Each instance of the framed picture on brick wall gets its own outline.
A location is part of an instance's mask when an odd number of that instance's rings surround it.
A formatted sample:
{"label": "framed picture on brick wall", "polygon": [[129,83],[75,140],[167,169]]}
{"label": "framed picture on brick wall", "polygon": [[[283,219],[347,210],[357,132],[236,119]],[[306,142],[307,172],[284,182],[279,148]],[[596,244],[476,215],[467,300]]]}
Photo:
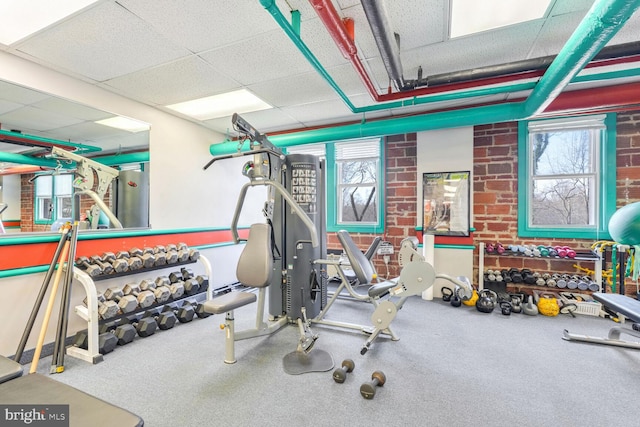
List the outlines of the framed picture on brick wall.
{"label": "framed picture on brick wall", "polygon": [[423,231],[428,234],[452,236],[469,236],[470,220],[470,171],[454,171],[452,172],[436,172],[423,174]]}

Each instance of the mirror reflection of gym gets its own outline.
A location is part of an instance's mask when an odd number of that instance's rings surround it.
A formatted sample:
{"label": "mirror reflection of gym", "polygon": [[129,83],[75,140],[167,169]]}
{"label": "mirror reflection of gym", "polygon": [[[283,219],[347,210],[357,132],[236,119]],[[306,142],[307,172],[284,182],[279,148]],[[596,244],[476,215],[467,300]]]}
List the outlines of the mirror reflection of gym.
{"label": "mirror reflection of gym", "polygon": [[0,237],[17,233],[48,232],[55,231],[61,223],[75,219],[83,220],[82,224],[85,229],[148,228],[149,181],[148,158],[149,125],[138,121],[128,121],[135,126],[127,130],[106,125],[109,120],[124,119],[106,112],[11,83],[0,81],[0,211]]}

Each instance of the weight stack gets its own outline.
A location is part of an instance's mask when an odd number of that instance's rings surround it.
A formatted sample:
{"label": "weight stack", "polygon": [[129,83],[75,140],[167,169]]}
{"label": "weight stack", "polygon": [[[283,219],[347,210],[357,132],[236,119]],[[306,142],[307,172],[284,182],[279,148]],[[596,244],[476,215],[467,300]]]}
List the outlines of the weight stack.
{"label": "weight stack", "polygon": [[293,154],[286,156],[282,179],[283,185],[300,208],[315,225],[319,246],[313,248],[309,230],[298,215],[288,205],[282,196],[276,194],[274,206],[274,229],[281,252],[284,276],[276,277],[270,287],[269,310],[270,314],[276,317],[285,313],[292,321],[301,317],[301,309],[304,301],[307,317],[314,318],[326,304],[326,275],[321,270],[321,266],[312,265],[313,260],[326,258],[326,236],[324,172],[324,164],[318,157],[308,154]]}

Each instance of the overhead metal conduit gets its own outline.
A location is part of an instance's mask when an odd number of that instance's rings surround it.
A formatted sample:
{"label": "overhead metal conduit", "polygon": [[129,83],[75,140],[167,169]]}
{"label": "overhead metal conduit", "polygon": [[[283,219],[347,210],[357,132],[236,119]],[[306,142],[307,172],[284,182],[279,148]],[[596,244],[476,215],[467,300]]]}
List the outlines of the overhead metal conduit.
{"label": "overhead metal conduit", "polygon": [[[584,68],[626,22],[640,6],[640,0],[598,0],[594,4],[555,59],[541,80],[525,101],[461,109],[393,119],[278,135],[269,138],[274,145],[280,147],[345,139],[349,139],[415,132],[435,129],[450,128],[508,121],[522,120],[539,113],[555,99],[569,82]],[[238,142],[211,144],[210,151],[212,155],[230,154],[237,151]],[[263,5],[275,18],[278,14],[282,17],[273,0],[260,0]],[[245,142],[241,150],[247,150],[249,145]]]}

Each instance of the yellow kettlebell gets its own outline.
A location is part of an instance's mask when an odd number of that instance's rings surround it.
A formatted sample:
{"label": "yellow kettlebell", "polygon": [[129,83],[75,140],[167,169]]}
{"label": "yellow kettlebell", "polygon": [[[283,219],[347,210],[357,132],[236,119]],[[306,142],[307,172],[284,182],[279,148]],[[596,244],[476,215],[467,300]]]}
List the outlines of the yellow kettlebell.
{"label": "yellow kettlebell", "polygon": [[560,310],[558,302],[556,298],[552,296],[548,296],[543,294],[541,294],[539,298],[538,305],[538,309],[540,314],[553,317],[558,315]]}
{"label": "yellow kettlebell", "polygon": [[475,305],[479,297],[478,293],[475,288],[472,291],[472,297],[467,300],[463,300],[462,303],[463,304],[467,306],[470,306],[475,307]]}

